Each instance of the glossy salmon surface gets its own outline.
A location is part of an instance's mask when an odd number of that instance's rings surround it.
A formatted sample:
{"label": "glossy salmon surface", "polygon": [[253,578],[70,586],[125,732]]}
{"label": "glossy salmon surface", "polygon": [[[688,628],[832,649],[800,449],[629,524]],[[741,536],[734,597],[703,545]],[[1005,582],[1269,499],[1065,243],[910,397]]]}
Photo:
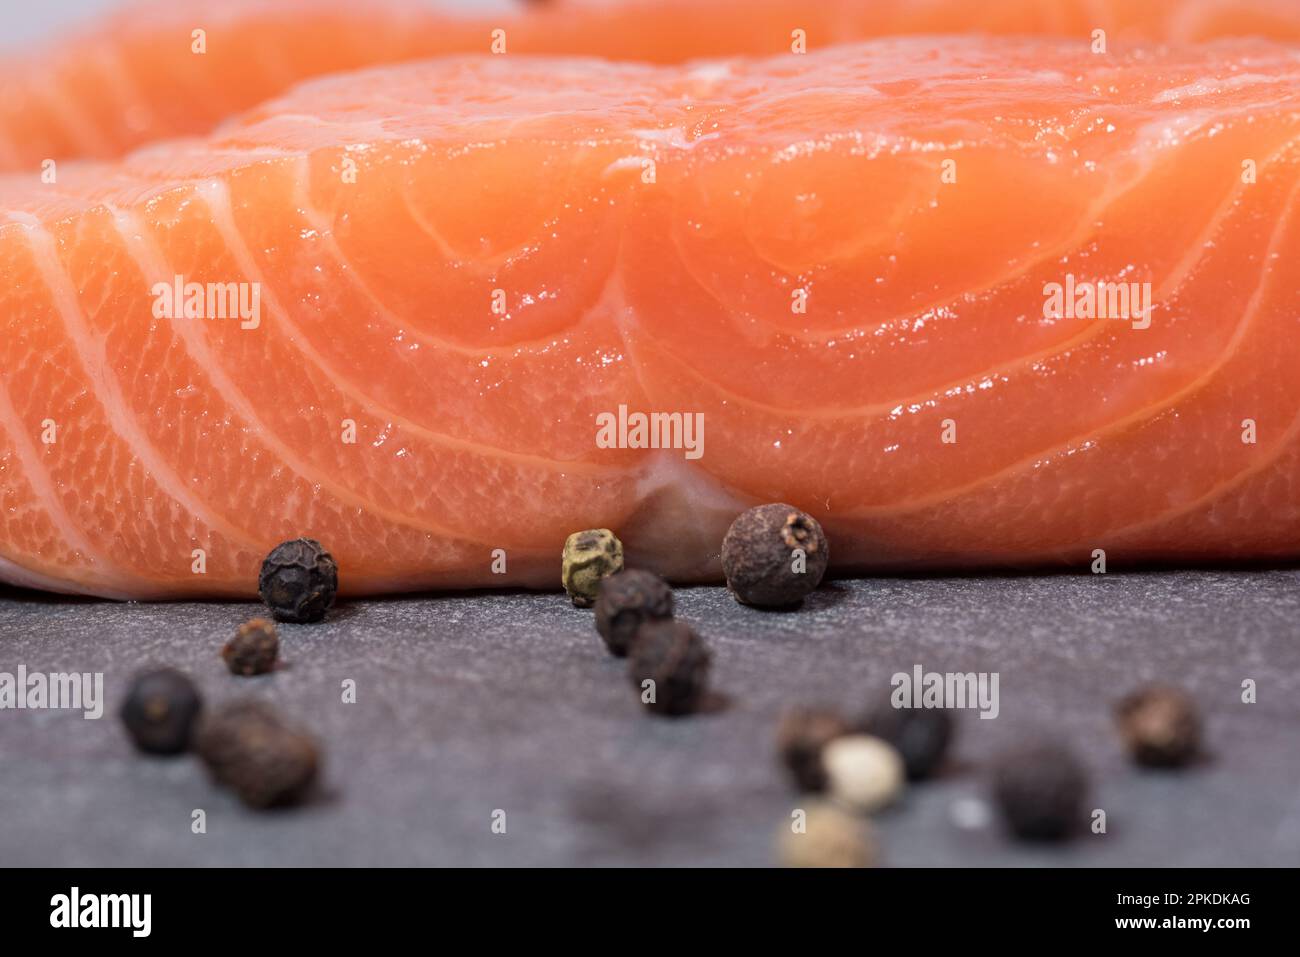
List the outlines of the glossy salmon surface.
{"label": "glossy salmon surface", "polygon": [[510,584],[555,587],[560,546],[573,529],[609,526],[623,537],[629,562],[683,581],[717,579],[720,538],[743,507],[788,500],[824,522],[837,570],[1078,565],[1103,548],[1114,562],[1295,557],[1300,536],[1300,220],[1300,55],[1262,40],[1099,57],[1073,41],[902,38],[794,55],[660,67],[579,59],[474,56],[346,74],[310,83],[205,137],[147,148],[118,163],[63,163],[56,183],[0,176],[0,571],[18,584],[121,597],[252,595],[261,558],[279,540],[310,534],[335,553],[346,593]]}
{"label": "glossy salmon surface", "polygon": [[547,2],[456,5],[419,0],[142,0],[27,54],[0,59],[0,170],[36,172],[44,161],[78,157],[113,158],[149,141],[202,132],[307,78],[354,68],[460,53],[549,53],[664,63],[732,55],[774,55],[801,46],[810,52],[838,43],[885,35],[963,33],[1056,35],[1088,43],[1099,29],[1115,51],[1145,43],[1184,44],[1222,37],[1251,36],[1300,41],[1300,5],[1293,0],[823,0],[553,0]]}

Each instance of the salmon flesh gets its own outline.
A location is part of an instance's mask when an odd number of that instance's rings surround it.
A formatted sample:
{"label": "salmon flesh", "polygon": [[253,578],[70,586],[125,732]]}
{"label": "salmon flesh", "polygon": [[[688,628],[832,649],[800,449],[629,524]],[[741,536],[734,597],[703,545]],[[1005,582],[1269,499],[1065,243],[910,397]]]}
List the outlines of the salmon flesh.
{"label": "salmon flesh", "polygon": [[1300,553],[1300,54],[1263,38],[1094,54],[1086,38],[904,37],[778,55],[669,65],[483,54],[342,73],[307,83],[202,137],[149,146],[115,162],[61,162],[53,183],[32,175],[0,176],[0,575],[10,582],[61,591],[134,598],[253,595],[260,560],[277,541],[308,534],[336,555],[348,594],[472,586],[557,586],[561,543],[577,528],[611,527],[624,539],[627,561],[684,582],[718,580],[720,539],[736,514],[756,502],[789,501],[823,522],[838,571],[1087,566],[1102,549],[1113,563],[1293,558]]}
{"label": "salmon flesh", "polygon": [[119,157],[131,147],[163,138],[209,132],[222,120],[283,92],[296,82],[332,72],[457,53],[560,54],[667,63],[705,57],[775,54],[886,35],[934,33],[969,33],[1069,36],[1086,43],[1100,29],[1114,50],[1151,42],[1188,43],[1238,35],[1300,41],[1300,4],[1295,0],[770,0],[556,0],[451,6],[422,0],[139,0],[74,34],[0,65],[0,171],[36,171],[47,159]]}

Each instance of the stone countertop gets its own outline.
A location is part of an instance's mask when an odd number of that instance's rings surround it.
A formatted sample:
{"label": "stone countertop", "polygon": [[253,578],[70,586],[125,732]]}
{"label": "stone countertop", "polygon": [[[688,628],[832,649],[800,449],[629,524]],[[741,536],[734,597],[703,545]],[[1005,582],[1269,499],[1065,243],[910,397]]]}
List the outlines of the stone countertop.
{"label": "stone countertop", "polygon": [[[796,612],[764,612],[739,606],[719,587],[679,589],[678,615],[695,623],[714,651],[714,686],[726,703],[713,713],[675,720],[645,715],[619,661],[605,654],[587,611],[574,609],[561,594],[481,593],[350,602],[317,626],[281,626],[283,669],[246,680],[228,675],[218,655],[221,644],[259,606],[239,603],[123,604],[0,590],[0,672],[104,672],[106,707],[101,721],[70,711],[0,710],[0,865],[764,865],[774,862],[774,836],[809,799],[794,792],[773,757],[773,730],[783,704],[822,703],[855,711],[888,693],[891,674],[913,670],[998,672],[1001,711],[994,721],[961,712],[952,760],[941,779],[912,788],[901,805],[874,818],[885,864],[903,865],[1297,865],[1300,855],[1300,570],[856,580],[825,585]],[[256,814],[213,786],[194,758],[154,759],[135,754],[115,716],[132,672],[154,663],[188,670],[211,703],[245,695],[267,699],[326,742],[323,793],[303,808]],[[996,822],[982,824],[988,759],[1000,749],[1041,731],[1068,738],[1092,770],[1092,806],[1106,809],[1108,828],[1056,849],[1010,842]],[[1126,690],[1149,679],[1184,685],[1204,711],[1212,757],[1191,771],[1169,773],[1138,770],[1120,752],[1110,707]],[[1242,681],[1256,681],[1258,703],[1241,702]],[[191,833],[192,811],[206,811],[206,834]],[[345,678],[356,682],[356,703],[341,701]],[[492,833],[496,810],[505,810],[506,834]]]}

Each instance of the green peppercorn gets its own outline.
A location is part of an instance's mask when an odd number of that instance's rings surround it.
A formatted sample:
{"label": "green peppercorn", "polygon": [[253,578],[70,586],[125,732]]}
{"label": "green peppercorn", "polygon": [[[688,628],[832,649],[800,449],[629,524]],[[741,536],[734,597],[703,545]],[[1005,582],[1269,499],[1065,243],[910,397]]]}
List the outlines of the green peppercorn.
{"label": "green peppercorn", "polygon": [[232,789],[249,807],[264,808],[293,804],[302,800],[316,779],[320,761],[318,746],[312,737],[289,725],[269,706],[255,701],[242,701],[228,705],[201,723],[195,748],[216,782]]}
{"label": "green peppercorn", "polygon": [[585,530],[571,534],[566,540],[562,554],[562,583],[574,605],[583,608],[592,607],[596,600],[600,583],[606,577],[622,570],[623,566],[623,545],[611,530],[602,528]]}
{"label": "green peppercorn", "polygon": [[240,626],[236,633],[223,647],[222,656],[232,674],[243,676],[253,676],[271,671],[277,663],[279,642],[274,622],[264,618],[254,618]]}
{"label": "green peppercorn", "polygon": [[618,657],[626,656],[637,631],[644,622],[673,617],[673,594],[671,588],[656,574],[636,569],[625,569],[602,580],[599,584],[594,616],[596,629],[603,638],[610,653]]}
{"label": "green peppercorn", "polygon": [[1201,723],[1195,705],[1189,696],[1176,688],[1152,685],[1133,692],[1120,701],[1115,711],[1122,735],[1134,761],[1148,767],[1171,768],[1183,767],[1194,761],[1200,753]]}
{"label": "green peppercorn", "polygon": [[734,521],[723,540],[721,561],[730,591],[741,603],[763,607],[787,607],[796,605],[820,583],[828,564],[829,547],[820,524],[810,515],[782,502],[750,508]]}
{"label": "green peppercorn", "polygon": [[338,567],[332,556],[314,539],[300,538],[281,543],[270,552],[262,564],[259,579],[259,593],[277,621],[303,623],[321,621],[334,601],[338,587]]}
{"label": "green peppercorn", "polygon": [[628,677],[647,709],[658,714],[675,716],[688,714],[699,709],[706,695],[711,657],[703,641],[687,623],[673,619],[659,619],[643,624],[638,631],[632,645],[629,657]]}
{"label": "green peppercorn", "polygon": [[133,681],[120,711],[121,719],[137,748],[150,754],[173,755],[186,751],[190,744],[195,723],[201,711],[202,703],[198,690],[187,676],[171,668],[162,668],[139,675]]}

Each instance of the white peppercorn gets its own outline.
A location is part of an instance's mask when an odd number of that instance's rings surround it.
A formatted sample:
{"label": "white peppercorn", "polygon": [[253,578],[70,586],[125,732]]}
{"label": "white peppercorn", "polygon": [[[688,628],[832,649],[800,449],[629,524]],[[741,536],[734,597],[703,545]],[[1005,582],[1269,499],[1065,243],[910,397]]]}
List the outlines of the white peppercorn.
{"label": "white peppercorn", "polygon": [[901,757],[895,748],[881,739],[866,735],[847,735],[831,741],[823,749],[822,762],[826,775],[829,794],[834,801],[851,810],[869,813],[891,804],[900,795],[905,779],[905,768]]}

